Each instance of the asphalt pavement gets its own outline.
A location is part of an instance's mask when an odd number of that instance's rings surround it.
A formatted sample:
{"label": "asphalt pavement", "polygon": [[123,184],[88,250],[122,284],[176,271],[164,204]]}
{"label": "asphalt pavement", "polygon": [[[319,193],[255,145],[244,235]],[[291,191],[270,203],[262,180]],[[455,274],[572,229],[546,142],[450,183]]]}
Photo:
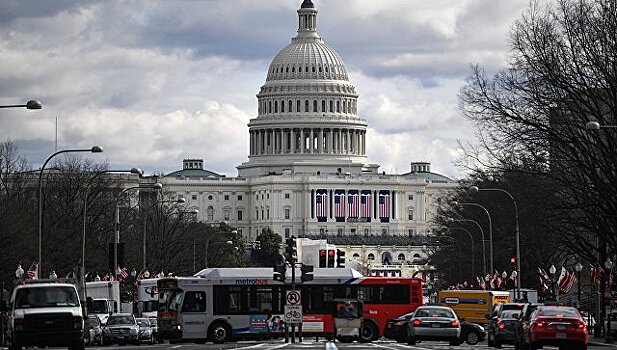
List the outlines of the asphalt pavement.
{"label": "asphalt pavement", "polygon": [[[362,343],[352,343],[348,344],[336,342],[327,342],[324,340],[315,341],[315,339],[305,338],[302,343],[286,343],[280,339],[265,342],[255,341],[241,341],[222,344],[214,344],[210,343],[202,344],[185,343],[177,344],[165,344],[133,346],[89,347],[86,349],[101,350],[109,349],[136,350],[159,350],[177,349],[181,350],[220,349],[273,350],[277,349],[292,350],[325,349],[325,350],[350,349],[358,350],[362,349],[385,350],[401,350],[405,349],[418,350],[484,350],[495,349],[487,347],[486,341],[475,345],[463,344],[459,346],[451,346],[446,342],[420,342],[413,346],[402,343],[391,341],[380,340],[376,342],[364,344]],[[617,345],[609,344],[594,343],[589,345],[588,350],[605,350],[617,348]],[[503,345],[503,348],[513,350],[512,346]],[[543,348],[549,350],[558,349],[555,347],[549,347],[547,346]]]}

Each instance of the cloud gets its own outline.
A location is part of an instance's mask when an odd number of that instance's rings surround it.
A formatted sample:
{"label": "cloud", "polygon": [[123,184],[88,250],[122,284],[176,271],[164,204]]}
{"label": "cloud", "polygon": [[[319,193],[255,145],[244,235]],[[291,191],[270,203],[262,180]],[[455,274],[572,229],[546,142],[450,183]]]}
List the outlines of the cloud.
{"label": "cloud", "polygon": [[[110,166],[139,166],[149,171],[171,172],[180,168],[182,158],[189,157],[204,158],[208,169],[234,176],[236,166],[248,159],[248,120],[256,116],[257,106],[255,95],[264,81],[269,63],[278,51],[289,43],[297,28],[297,9],[301,1],[276,0],[174,1],[29,1],[7,0],[0,15],[0,104],[13,104],[36,98],[44,103],[43,111],[3,110],[0,116],[0,140],[13,139],[35,167],[55,149],[55,118],[58,118],[58,147],[88,147],[95,143],[103,146]],[[318,10],[318,29],[323,38],[341,54],[360,95],[359,114],[369,122],[368,149],[369,161],[383,165],[381,170],[407,172],[411,161],[432,161],[434,170],[456,178],[465,175],[451,164],[458,154],[457,140],[472,140],[473,130],[457,109],[457,94],[469,70],[469,63],[479,63],[491,70],[497,70],[505,61],[509,26],[527,4],[526,0],[501,1],[487,0],[441,0],[428,2],[419,0],[354,1],[314,0]]]}

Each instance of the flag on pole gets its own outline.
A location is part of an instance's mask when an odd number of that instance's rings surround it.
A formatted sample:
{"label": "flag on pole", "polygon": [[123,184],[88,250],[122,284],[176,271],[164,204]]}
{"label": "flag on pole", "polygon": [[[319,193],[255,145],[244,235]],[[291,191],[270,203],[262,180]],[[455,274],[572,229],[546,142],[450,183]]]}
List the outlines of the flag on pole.
{"label": "flag on pole", "polygon": [[379,217],[382,218],[389,218],[390,214],[390,202],[389,200],[390,196],[388,192],[389,191],[380,191],[379,196]]}
{"label": "flag on pole", "polygon": [[122,268],[120,272],[122,279],[126,279],[127,278],[129,274],[127,268]]}
{"label": "flag on pole", "polygon": [[359,202],[360,202],[359,198],[358,191],[354,190],[349,190],[351,191],[348,191],[349,217],[352,218],[358,218],[359,216]]}
{"label": "flag on pole", "polygon": [[345,195],[344,191],[338,189],[335,193],[334,200],[334,206],[335,218],[340,219],[344,219],[345,217],[345,201],[344,199]]}
{"label": "flag on pole", "polygon": [[316,217],[319,218],[326,218],[328,215],[328,197],[327,190],[317,190],[316,197]]}
{"label": "flag on pole", "polygon": [[38,263],[33,263],[27,272],[27,279],[33,280],[38,278]]}
{"label": "flag on pole", "polygon": [[372,215],[372,206],[371,208],[372,199],[371,192],[369,191],[362,191],[360,198],[360,207],[361,217],[364,218],[370,218]]}

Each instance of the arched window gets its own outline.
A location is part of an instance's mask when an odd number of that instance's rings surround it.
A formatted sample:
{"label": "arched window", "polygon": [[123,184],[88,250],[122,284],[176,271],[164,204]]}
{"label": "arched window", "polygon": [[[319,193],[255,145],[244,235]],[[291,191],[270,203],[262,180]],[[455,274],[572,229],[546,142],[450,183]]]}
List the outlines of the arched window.
{"label": "arched window", "polygon": [[347,104],[345,99],[343,102],[343,113],[347,113]]}
{"label": "arched window", "polygon": [[375,260],[375,257],[373,253],[369,253],[367,257],[367,259],[371,261]]}
{"label": "arched window", "polygon": [[309,67],[307,66],[309,65],[305,66],[305,72],[308,73],[309,71]]}
{"label": "arched window", "polygon": [[321,74],[322,70],[322,66],[319,66],[319,71]]}
{"label": "arched window", "polygon": [[289,67],[286,67],[286,73],[289,73]]}
{"label": "arched window", "polygon": [[333,105],[334,107],[334,105],[332,100],[330,100],[329,103],[330,106],[329,107],[330,113],[333,113],[334,111]]}
{"label": "arched window", "polygon": [[281,102],[281,112],[284,113],[285,111],[285,102],[283,99]]}
{"label": "arched window", "polygon": [[209,221],[213,221],[214,219],[214,208],[211,206],[210,205],[207,209],[207,220]]}
{"label": "arched window", "polygon": [[275,101],[275,106],[274,104],[275,108],[274,110],[276,114],[277,112],[278,114],[278,101]]}
{"label": "arched window", "polygon": [[317,104],[317,100],[314,100],[313,103],[313,112],[318,112]]}
{"label": "arched window", "polygon": [[269,101],[268,104],[268,113],[272,113],[272,101]]}
{"label": "arched window", "polygon": [[309,112],[309,101],[307,100],[305,100],[305,112]]}
{"label": "arched window", "polygon": [[340,102],[341,101],[337,100],[336,105],[336,112],[339,113],[340,113]]}
{"label": "arched window", "polygon": [[315,70],[315,66],[312,66],[312,71],[313,73],[317,70]]}
{"label": "arched window", "polygon": [[421,257],[420,254],[416,253],[413,255],[413,258],[420,258]]}
{"label": "arched window", "polygon": [[322,105],[321,112],[326,112],[326,101],[324,100],[322,100]]}
{"label": "arched window", "polygon": [[360,255],[357,253],[355,253],[352,255],[353,259],[359,259]]}
{"label": "arched window", "polygon": [[295,66],[292,66],[292,73],[296,72],[295,71]]}
{"label": "arched window", "polygon": [[301,110],[301,104],[300,100],[297,100],[297,105],[296,112],[300,112]]}
{"label": "arched window", "polygon": [[288,110],[289,112],[293,112],[292,108],[293,110],[293,107],[292,100],[289,100],[288,103]]}
{"label": "arched window", "polygon": [[328,73],[328,66],[325,66],[325,72]]}
{"label": "arched window", "polygon": [[405,255],[403,253],[399,253],[401,254],[398,254],[397,260],[402,261],[406,260],[405,259]]}

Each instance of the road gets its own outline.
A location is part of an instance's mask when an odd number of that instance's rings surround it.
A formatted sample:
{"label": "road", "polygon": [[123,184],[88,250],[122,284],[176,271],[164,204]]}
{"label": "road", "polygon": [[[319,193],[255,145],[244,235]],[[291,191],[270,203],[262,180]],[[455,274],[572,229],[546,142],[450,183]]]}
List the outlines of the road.
{"label": "road", "polygon": [[[451,346],[446,342],[422,342],[414,346],[393,342],[395,341],[381,341],[365,344],[352,343],[350,344],[334,343],[323,341],[310,340],[305,338],[304,343],[285,343],[281,340],[277,340],[265,342],[251,341],[242,341],[234,342],[218,345],[210,343],[200,345],[191,343],[179,344],[170,344],[112,347],[124,350],[161,350],[165,349],[192,350],[208,349],[265,350],[274,350],[278,349],[291,350],[325,349],[325,350],[348,349],[358,350],[362,349],[385,350],[402,350],[406,349],[417,350],[472,350],[470,349],[482,350],[495,349],[493,348],[488,348],[485,341],[474,346],[463,344],[460,346]],[[589,345],[588,350],[607,350],[613,348],[611,347],[596,345]],[[111,349],[110,347],[89,347],[86,349],[99,350]],[[513,346],[503,346],[503,348],[513,350]],[[558,348],[546,346],[543,348],[549,350]]]}

